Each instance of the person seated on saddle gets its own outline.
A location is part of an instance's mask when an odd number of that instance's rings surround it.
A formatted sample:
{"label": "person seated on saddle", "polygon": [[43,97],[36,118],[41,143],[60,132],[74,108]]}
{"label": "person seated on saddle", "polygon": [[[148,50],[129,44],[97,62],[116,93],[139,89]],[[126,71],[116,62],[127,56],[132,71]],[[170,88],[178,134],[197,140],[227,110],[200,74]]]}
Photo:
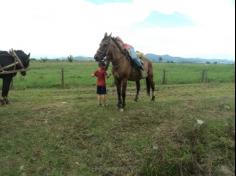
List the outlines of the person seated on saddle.
{"label": "person seated on saddle", "polygon": [[118,36],[117,35],[116,40],[120,45],[121,46],[128,51],[128,53],[134,64],[137,69],[142,70],[143,70],[143,63],[137,55],[135,51],[134,47],[126,43],[124,43],[122,39]]}

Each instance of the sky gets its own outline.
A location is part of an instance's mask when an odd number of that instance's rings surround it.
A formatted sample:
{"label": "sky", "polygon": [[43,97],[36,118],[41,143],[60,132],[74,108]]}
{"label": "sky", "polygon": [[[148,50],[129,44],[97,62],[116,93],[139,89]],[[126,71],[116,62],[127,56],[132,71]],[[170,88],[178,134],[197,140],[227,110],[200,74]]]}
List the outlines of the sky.
{"label": "sky", "polygon": [[210,59],[224,59],[235,60],[235,0],[0,0],[1,7],[0,10],[0,50],[19,49],[31,54],[31,56],[36,58],[45,57],[51,58],[65,56],[84,56],[93,57],[97,50],[105,32],[114,36],[119,36],[127,43],[131,44],[136,49],[144,53],[165,54],[182,57],[195,57]]}

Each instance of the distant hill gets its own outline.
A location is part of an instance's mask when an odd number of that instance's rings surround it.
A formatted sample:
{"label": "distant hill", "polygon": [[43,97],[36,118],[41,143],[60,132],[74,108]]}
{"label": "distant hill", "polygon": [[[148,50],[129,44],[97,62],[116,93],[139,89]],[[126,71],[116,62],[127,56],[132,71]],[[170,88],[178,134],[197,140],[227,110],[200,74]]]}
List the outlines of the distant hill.
{"label": "distant hill", "polygon": [[179,57],[175,57],[168,55],[160,55],[149,53],[145,55],[148,58],[153,62],[157,62],[174,63],[196,63],[201,64],[205,63],[212,64],[234,64],[235,62],[230,60],[222,59],[211,59],[195,58],[187,58]]}
{"label": "distant hill", "polygon": [[[73,58],[73,60],[82,61],[95,60],[91,57],[81,56],[72,56]],[[69,58],[67,57],[62,57],[58,59],[62,60],[66,60]]]}
{"label": "distant hill", "polygon": [[[87,61],[94,60],[92,57],[80,56],[72,56],[72,59],[78,61]],[[65,57],[61,57],[51,58],[43,57],[45,58],[40,58],[42,61],[42,59],[51,60],[68,60],[68,58],[69,56]]]}
{"label": "distant hill", "polygon": [[[153,62],[157,62],[172,63],[185,63],[202,64],[234,64],[235,62],[231,60],[223,59],[212,59],[194,58],[190,58],[176,57],[168,55],[159,55],[151,53],[149,53],[145,55],[147,58]],[[94,61],[94,59],[93,57],[81,56],[72,56],[73,60],[80,61]],[[64,57],[50,58],[44,57],[46,58],[40,58],[38,59],[45,60],[67,60],[68,58],[69,57]]]}

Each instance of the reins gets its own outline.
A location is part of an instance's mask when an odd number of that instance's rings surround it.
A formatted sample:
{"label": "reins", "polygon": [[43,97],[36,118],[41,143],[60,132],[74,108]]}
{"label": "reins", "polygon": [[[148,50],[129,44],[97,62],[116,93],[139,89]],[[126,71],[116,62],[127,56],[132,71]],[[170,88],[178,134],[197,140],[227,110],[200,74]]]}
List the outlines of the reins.
{"label": "reins", "polygon": [[30,69],[20,69],[9,71],[2,70],[4,71],[2,71],[0,67],[0,75],[7,74],[15,73],[20,72],[26,71]]}

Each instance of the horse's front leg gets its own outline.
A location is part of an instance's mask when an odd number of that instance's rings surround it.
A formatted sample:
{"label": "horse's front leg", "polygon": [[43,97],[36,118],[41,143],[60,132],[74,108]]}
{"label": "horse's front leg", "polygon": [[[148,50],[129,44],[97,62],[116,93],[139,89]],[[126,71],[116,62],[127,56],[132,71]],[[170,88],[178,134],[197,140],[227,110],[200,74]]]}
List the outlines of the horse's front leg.
{"label": "horse's front leg", "polygon": [[124,108],[126,104],[125,102],[126,96],[127,82],[127,80],[123,80],[122,83],[122,108]]}
{"label": "horse's front leg", "polygon": [[136,81],[136,95],[134,101],[136,101],[137,103],[139,94],[140,88],[140,81]]}
{"label": "horse's front leg", "polygon": [[9,101],[7,97],[9,92],[10,86],[12,79],[12,77],[10,76],[6,76],[8,77],[3,78],[2,93],[3,100],[1,100],[1,103],[4,104],[9,104]]}
{"label": "horse's front leg", "polygon": [[121,81],[117,79],[115,79],[115,81],[117,92],[117,96],[118,100],[117,107],[120,109],[122,105],[121,92]]}

